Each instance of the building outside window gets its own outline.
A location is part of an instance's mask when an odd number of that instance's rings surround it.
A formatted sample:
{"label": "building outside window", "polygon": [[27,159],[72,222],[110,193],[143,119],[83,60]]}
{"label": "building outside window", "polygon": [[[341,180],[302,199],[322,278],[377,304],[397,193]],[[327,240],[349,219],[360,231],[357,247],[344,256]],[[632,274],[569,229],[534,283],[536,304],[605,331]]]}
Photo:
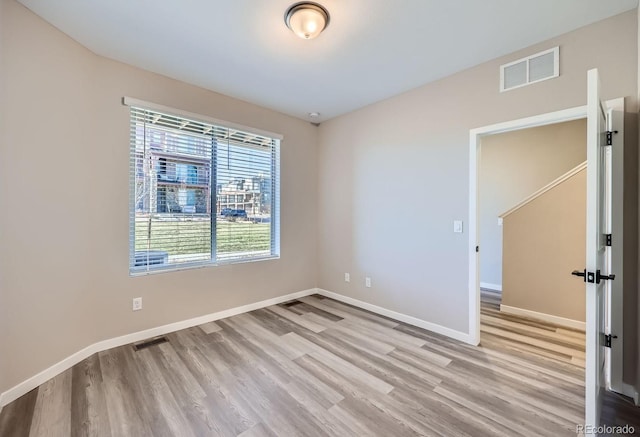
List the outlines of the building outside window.
{"label": "building outside window", "polygon": [[202,265],[279,257],[279,139],[136,107],[131,107],[131,128],[132,208],[130,232],[130,274],[136,274]]}

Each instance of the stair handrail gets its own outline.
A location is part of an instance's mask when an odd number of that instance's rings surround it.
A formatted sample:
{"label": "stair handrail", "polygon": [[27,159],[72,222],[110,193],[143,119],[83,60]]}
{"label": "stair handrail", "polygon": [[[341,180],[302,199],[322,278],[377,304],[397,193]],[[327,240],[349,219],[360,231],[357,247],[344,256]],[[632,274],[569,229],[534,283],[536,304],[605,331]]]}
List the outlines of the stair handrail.
{"label": "stair handrail", "polygon": [[581,171],[587,168],[587,161],[584,162],[575,167],[553,181],[538,190],[520,202],[510,209],[500,215],[499,216],[501,219],[511,214],[534,200],[577,174]]}

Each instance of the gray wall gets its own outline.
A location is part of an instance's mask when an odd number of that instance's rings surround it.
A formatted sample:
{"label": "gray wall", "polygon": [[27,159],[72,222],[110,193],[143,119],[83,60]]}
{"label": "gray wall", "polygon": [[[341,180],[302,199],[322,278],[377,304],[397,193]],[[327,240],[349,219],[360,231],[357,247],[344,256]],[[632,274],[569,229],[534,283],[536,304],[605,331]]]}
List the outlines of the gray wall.
{"label": "gray wall", "polygon": [[502,285],[502,226],[498,224],[498,216],[505,212],[536,191],[586,160],[586,119],[493,135],[482,138],[479,178],[479,242],[482,249],[480,259],[480,282],[489,284]]}
{"label": "gray wall", "polygon": [[[452,222],[456,219],[468,220],[469,129],[505,121],[586,104],[586,72],[595,66],[600,69],[604,98],[627,97],[627,110],[635,112],[637,91],[637,13],[631,11],[462,72],[324,123],[320,127],[319,172],[319,287],[464,332],[468,332],[468,235],[452,233]],[[498,91],[498,65],[560,44],[561,74],[558,78],[504,93]],[[635,343],[627,345],[627,365],[634,369]],[[364,275],[372,278],[372,288],[364,288]],[[344,271],[353,275],[350,284],[343,281]],[[635,375],[627,373],[625,379],[635,381]]]}
{"label": "gray wall", "polygon": [[[452,220],[468,218],[468,129],[586,103],[586,70],[599,66],[606,98],[627,96],[629,110],[636,111],[637,79],[637,13],[626,13],[329,121],[318,129],[303,121],[109,60],[98,57],[11,0],[0,0],[0,196],[3,212],[0,216],[0,392],[97,341],[304,289],[319,286],[455,329],[467,332],[467,234],[452,234]],[[119,103],[125,95],[284,134],[282,153],[282,260],[178,272],[131,279],[128,275],[128,110]],[[498,64],[560,44],[562,77],[506,93],[498,93]],[[144,311],[131,313],[131,297],[144,297]],[[629,199],[630,212],[637,203],[637,176]],[[364,274],[373,277],[373,288],[364,288]],[[342,281],[344,271],[353,273],[350,285]],[[638,356],[633,348],[624,358]]]}
{"label": "gray wall", "polygon": [[[0,58],[3,62],[0,81],[0,196],[3,212],[0,216],[0,286],[1,294],[0,356],[5,361],[0,376],[0,393],[91,344],[98,341],[314,287],[316,283],[317,169],[317,128],[309,123],[94,55],[13,0],[1,0],[4,8],[0,28]],[[221,119],[283,134],[281,153],[281,259],[132,278],[128,276],[129,111],[120,101],[125,95]],[[143,296],[144,310],[131,312],[132,297]]]}

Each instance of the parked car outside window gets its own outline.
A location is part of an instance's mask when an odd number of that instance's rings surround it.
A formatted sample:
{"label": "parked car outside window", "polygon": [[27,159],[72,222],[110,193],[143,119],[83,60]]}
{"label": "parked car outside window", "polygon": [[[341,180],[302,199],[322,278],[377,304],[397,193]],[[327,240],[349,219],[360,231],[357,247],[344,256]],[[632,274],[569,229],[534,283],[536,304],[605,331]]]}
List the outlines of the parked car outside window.
{"label": "parked car outside window", "polygon": [[221,216],[232,218],[230,217],[237,218],[247,218],[247,215],[246,210],[240,209],[233,209],[225,208],[221,210]]}

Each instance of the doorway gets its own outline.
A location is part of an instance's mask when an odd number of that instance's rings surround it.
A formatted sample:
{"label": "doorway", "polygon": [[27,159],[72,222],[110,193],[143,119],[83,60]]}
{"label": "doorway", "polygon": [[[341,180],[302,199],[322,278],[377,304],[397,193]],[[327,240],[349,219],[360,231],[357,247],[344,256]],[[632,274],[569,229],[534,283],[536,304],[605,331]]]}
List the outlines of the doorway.
{"label": "doorway", "polygon": [[[470,159],[469,239],[469,336],[473,344],[480,344],[480,316],[481,304],[479,260],[482,252],[478,240],[479,165],[481,154],[482,138],[491,135],[587,118],[587,106],[582,106],[487,126],[470,130]],[[617,279],[612,285],[608,298],[608,310],[615,316],[608,318],[610,332],[622,333],[622,246],[613,245],[611,252]],[[607,388],[624,393],[622,378],[622,346],[608,351],[608,381]],[[607,101],[607,106],[614,116],[612,128],[621,134],[614,137],[614,148],[623,149],[623,126],[624,98]],[[622,167],[623,152],[613,158],[612,186],[614,194],[618,189],[622,193],[623,182],[622,178],[623,172],[615,170]],[[613,207],[614,215],[611,221],[615,235],[622,235],[622,199],[613,195]],[[531,274],[544,274],[544,272],[531,272]],[[621,336],[618,334],[620,344],[622,344]]]}
{"label": "doorway", "polygon": [[[479,165],[478,204],[479,277],[481,293],[481,341],[485,344],[491,341],[494,347],[508,347],[545,360],[585,368],[585,322],[586,308],[584,284],[567,273],[584,263],[586,256],[585,238],[586,230],[586,118],[575,120],[516,130],[482,137],[482,154]],[[537,275],[531,272],[545,272]]]}

